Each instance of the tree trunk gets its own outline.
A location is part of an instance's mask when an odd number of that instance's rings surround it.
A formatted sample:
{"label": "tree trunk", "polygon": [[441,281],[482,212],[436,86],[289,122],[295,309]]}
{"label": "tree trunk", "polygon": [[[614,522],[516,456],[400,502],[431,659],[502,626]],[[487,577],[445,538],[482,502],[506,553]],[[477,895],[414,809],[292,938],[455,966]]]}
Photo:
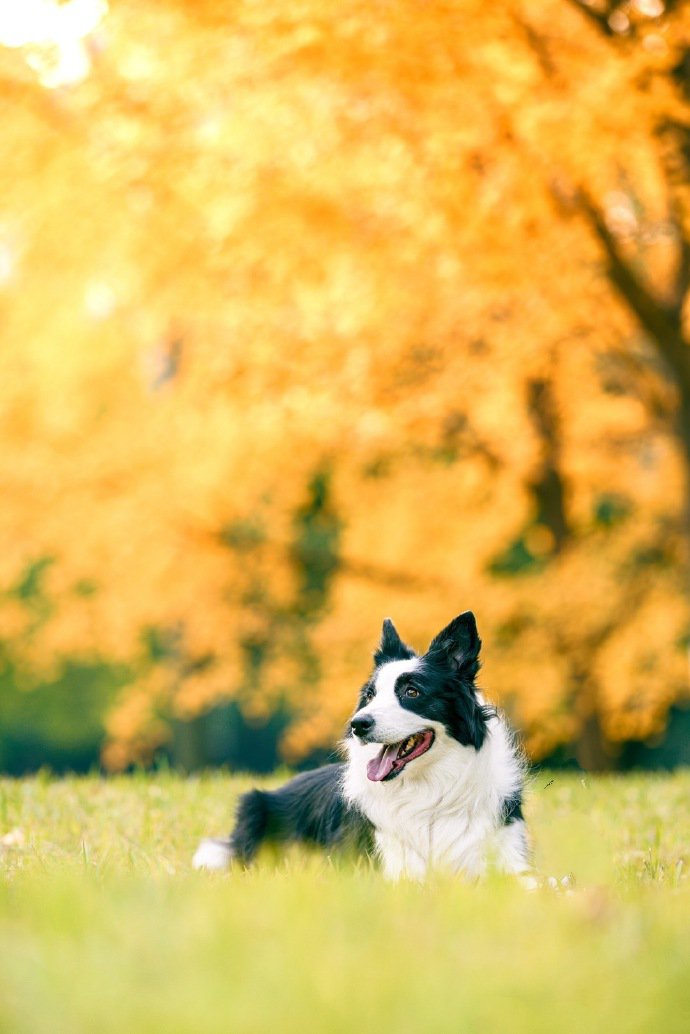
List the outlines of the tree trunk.
{"label": "tree trunk", "polygon": [[616,766],[616,752],[613,746],[604,736],[597,714],[593,712],[587,719],[582,728],[576,744],[576,757],[579,764],[584,770],[594,772],[610,771]]}

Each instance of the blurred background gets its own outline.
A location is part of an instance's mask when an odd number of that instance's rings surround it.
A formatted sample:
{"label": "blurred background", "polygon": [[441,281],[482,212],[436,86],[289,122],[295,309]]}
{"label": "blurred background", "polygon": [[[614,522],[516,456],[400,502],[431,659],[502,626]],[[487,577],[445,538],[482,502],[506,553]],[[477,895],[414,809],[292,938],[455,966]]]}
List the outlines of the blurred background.
{"label": "blurred background", "polygon": [[475,610],[484,644],[483,689],[506,709],[534,760],[593,769],[669,766],[690,762],[690,321],[690,9],[672,0],[520,0],[511,3],[229,0],[1,0],[0,10],[0,322],[0,772],[120,770],[163,763],[189,770],[216,764],[257,771],[324,760],[340,736],[387,615],[418,650],[461,609]]}

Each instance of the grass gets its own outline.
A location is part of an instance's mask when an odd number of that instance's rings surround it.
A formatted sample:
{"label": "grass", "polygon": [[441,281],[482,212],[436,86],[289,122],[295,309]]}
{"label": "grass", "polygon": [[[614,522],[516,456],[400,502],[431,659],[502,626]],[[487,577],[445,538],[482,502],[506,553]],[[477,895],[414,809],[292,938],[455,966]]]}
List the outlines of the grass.
{"label": "grass", "polygon": [[232,806],[247,780],[218,775],[185,780],[169,774],[128,778],[0,781],[0,1033],[5,1034],[235,1034],[313,1032],[511,1034],[686,1033],[690,1022],[690,771],[672,775],[592,778],[554,773],[535,777],[527,809],[540,870],[560,876],[572,871],[577,881],[572,894],[544,888],[531,894],[510,880],[494,878],[478,886],[438,876],[425,885],[387,885],[370,865],[296,853],[229,875],[191,873],[189,861],[198,837],[227,829]]}

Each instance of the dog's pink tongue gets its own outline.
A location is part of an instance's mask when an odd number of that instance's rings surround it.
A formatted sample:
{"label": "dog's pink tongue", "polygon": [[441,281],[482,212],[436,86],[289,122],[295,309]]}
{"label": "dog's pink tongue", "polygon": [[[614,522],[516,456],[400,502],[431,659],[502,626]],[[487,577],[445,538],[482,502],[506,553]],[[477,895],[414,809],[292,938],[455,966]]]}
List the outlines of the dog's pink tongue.
{"label": "dog's pink tongue", "polygon": [[379,754],[368,762],[367,770],[368,778],[373,781],[380,781],[386,778],[391,772],[393,768],[394,759],[396,759],[399,743],[389,745],[385,746]]}

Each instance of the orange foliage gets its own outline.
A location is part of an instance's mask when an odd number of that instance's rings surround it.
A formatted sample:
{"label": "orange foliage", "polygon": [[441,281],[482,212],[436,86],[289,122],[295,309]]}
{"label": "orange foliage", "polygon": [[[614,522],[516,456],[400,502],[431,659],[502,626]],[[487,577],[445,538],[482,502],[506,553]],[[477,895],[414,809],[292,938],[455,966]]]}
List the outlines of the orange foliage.
{"label": "orange foliage", "polygon": [[[4,162],[0,172],[1,433],[2,636],[20,662],[46,672],[62,657],[87,654],[134,662],[142,674],[111,716],[106,761],[117,768],[161,744],[171,715],[188,716],[247,685],[247,644],[268,644],[246,705],[260,711],[287,694],[296,711],[284,748],[292,759],[336,734],[366,668],[381,617],[391,613],[405,638],[421,646],[457,610],[475,608],[486,646],[485,686],[510,707],[535,756],[576,738],[596,720],[603,742],[650,736],[662,726],[669,706],[687,691],[686,457],[675,420],[682,393],[606,268],[605,234],[656,299],[671,300],[688,225],[686,180],[666,128],[690,125],[690,113],[676,69],[690,46],[690,15],[681,4],[649,14],[642,3],[583,8],[567,0],[524,0],[519,4],[303,1],[299,4],[112,0],[107,14],[80,39],[81,74],[33,47],[0,49]],[[298,630],[299,575],[294,552],[295,518],[318,471],[330,471],[330,506],[340,526],[338,564],[323,603]],[[44,557],[43,583],[51,611],[25,623],[11,589]],[[143,652],[145,630],[165,636],[165,650]],[[311,676],[299,658],[300,635],[310,643]]]}

